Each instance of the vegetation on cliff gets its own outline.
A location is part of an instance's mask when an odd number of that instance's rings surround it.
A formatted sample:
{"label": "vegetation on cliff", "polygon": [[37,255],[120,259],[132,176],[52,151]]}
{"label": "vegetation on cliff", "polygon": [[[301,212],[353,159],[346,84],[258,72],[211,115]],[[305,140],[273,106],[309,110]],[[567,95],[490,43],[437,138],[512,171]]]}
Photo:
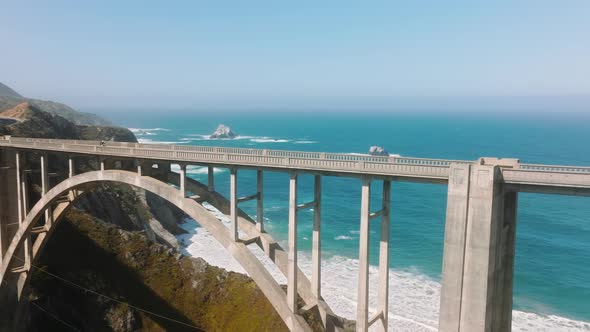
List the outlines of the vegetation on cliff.
{"label": "vegetation on cliff", "polygon": [[[197,329],[182,324],[192,325],[206,331],[285,331],[286,327],[263,294],[252,280],[246,276],[209,265],[203,260],[186,257],[171,249],[152,242],[142,233],[124,231],[112,225],[100,222],[83,212],[73,208],[58,227],[46,247],[37,265],[52,274],[68,281],[61,280],[47,273],[35,270],[31,281],[32,317],[31,331],[63,330],[65,326],[50,315],[55,316],[81,330],[88,331],[112,330],[117,331],[193,331]],[[109,297],[98,296],[96,292]],[[150,312],[141,311],[135,306]]]}

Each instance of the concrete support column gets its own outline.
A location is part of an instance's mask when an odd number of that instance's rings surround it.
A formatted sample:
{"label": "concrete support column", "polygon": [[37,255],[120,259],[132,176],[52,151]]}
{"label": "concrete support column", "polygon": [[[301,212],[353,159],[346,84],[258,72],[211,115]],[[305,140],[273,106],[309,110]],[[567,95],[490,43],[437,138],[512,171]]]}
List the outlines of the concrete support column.
{"label": "concrete support column", "polygon": [[[41,193],[43,197],[49,189],[49,175],[48,177],[49,170],[48,161],[48,157],[47,153],[43,153],[40,158],[41,176]],[[45,226],[47,230],[51,227],[53,214],[51,212],[51,206],[45,210]]]}
{"label": "concrete support column", "polygon": [[238,226],[238,208],[237,203],[238,205],[237,188],[237,169],[230,169],[230,213],[231,227],[231,231],[234,241],[239,241]]}
{"label": "concrete support column", "polygon": [[293,312],[297,312],[298,309],[297,304],[297,270],[298,272],[297,263],[297,208],[297,188],[298,178],[296,173],[290,173],[289,190],[289,208],[288,241],[289,245],[288,256],[288,262],[287,277],[288,281],[287,296],[287,302],[289,309]]}
{"label": "concrete support column", "polygon": [[516,234],[517,216],[518,196],[518,192],[506,192],[504,195],[504,215],[502,235],[502,248],[500,264],[500,272],[499,276],[500,284],[497,288],[499,292],[498,296],[499,298],[497,302],[500,308],[497,308],[497,314],[501,315],[498,331],[511,331],[513,299],[513,284],[514,268],[515,248]]}
{"label": "concrete support column", "polygon": [[180,171],[179,175],[180,179],[180,184],[179,188],[181,193],[183,197],[186,197],[186,171],[187,165],[185,164],[180,164]]}
{"label": "concrete support column", "polygon": [[502,192],[497,181],[500,171],[497,166],[485,165],[473,165],[471,173],[468,215],[465,248],[465,257],[460,326],[461,331],[494,331],[494,316],[497,274],[498,270],[497,260],[502,228],[503,208]]}
{"label": "concrete support column", "polygon": [[261,170],[257,170],[257,215],[256,213],[257,218],[257,222],[256,226],[258,231],[262,233],[263,231],[264,233],[264,216],[263,193],[263,171]]}
{"label": "concrete support column", "polygon": [[439,325],[439,331],[510,331],[513,267],[517,195],[505,192],[502,184],[500,167],[494,163],[502,160],[489,158],[493,164],[485,164],[484,159],[473,165],[455,165],[451,167],[445,236],[445,248],[443,266],[443,281],[441,297],[441,313]]}
{"label": "concrete support column", "polygon": [[[19,228],[20,228],[28,212],[28,183],[26,174],[24,168],[24,158],[20,152],[16,152],[17,183],[17,194],[19,197]],[[31,242],[29,236],[23,241],[22,250],[22,254],[17,254],[17,258],[19,255],[22,261],[25,272],[30,269],[31,259],[30,255],[31,253]]]}
{"label": "concrete support column", "polygon": [[103,171],[105,170],[105,159],[102,157],[99,158],[100,170]]}
{"label": "concrete support column", "polygon": [[313,222],[312,245],[312,268],[311,289],[312,293],[317,299],[321,299],[321,194],[321,175],[315,175],[314,180],[314,207]]}
{"label": "concrete support column", "polygon": [[211,192],[215,191],[214,178],[214,167],[212,166],[208,166],[208,181],[207,185],[208,187],[208,191]]}
{"label": "concrete support column", "polygon": [[378,325],[378,330],[383,331],[388,331],[388,315],[389,281],[389,261],[390,225],[391,203],[391,182],[386,180],[383,184],[382,209],[380,237],[379,270],[379,281],[378,304],[379,311],[381,312],[381,325]]}
{"label": "concrete support column", "polygon": [[371,179],[364,175],[361,180],[362,181],[361,202],[360,229],[359,260],[358,296],[357,297],[357,315],[356,330],[364,332],[368,330],[369,323],[368,318],[368,302],[369,282],[368,278],[369,270],[369,231],[370,209],[371,183]]}
{"label": "concrete support column", "polygon": [[29,205],[28,184],[28,180],[27,171],[24,171],[21,180],[22,191],[23,215],[21,220],[24,220],[29,210]]}
{"label": "concrete support column", "polygon": [[142,166],[143,166],[141,161],[136,161],[136,167],[138,176],[143,176],[143,171]]}
{"label": "concrete support column", "polygon": [[461,314],[461,303],[463,283],[463,270],[465,250],[465,236],[466,232],[470,181],[470,175],[471,165],[467,164],[452,164],[450,167],[450,174],[448,184],[447,202],[443,259],[442,278],[442,286],[440,303],[439,326],[439,331],[444,332],[455,332],[459,331],[460,318]]}
{"label": "concrete support column", "polygon": [[74,176],[75,174],[75,164],[74,160],[72,156],[70,156],[68,160],[68,177],[70,178]]}
{"label": "concrete support column", "polygon": [[18,200],[17,198],[18,208],[18,221],[20,225],[24,217],[23,208],[22,181],[24,175],[23,170],[23,164],[21,159],[22,157],[21,153],[18,150],[15,154],[15,163],[17,182],[17,192]]}

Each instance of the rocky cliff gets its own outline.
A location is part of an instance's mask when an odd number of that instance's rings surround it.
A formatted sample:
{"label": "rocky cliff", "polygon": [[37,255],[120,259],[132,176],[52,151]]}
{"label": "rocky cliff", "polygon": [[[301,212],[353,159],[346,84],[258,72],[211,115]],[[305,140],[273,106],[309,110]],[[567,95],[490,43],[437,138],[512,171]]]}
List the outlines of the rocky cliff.
{"label": "rocky cliff", "polygon": [[[184,213],[167,204],[160,198],[144,191],[120,184],[104,184],[78,202],[77,206],[106,222],[110,222],[128,230],[136,231],[140,230],[145,231],[149,238],[172,247],[178,247],[178,242],[174,235],[182,233],[182,229],[176,225],[176,221],[184,217]],[[0,113],[0,119],[11,122],[0,124],[0,135],[9,135],[25,137],[79,139],[114,141],[137,142],[135,136],[128,129],[119,127],[76,125],[70,121],[59,116],[45,112],[26,101]],[[50,156],[50,170],[58,171],[67,169],[67,161],[61,156]],[[76,165],[81,170],[98,169],[97,161],[89,158],[76,158]],[[39,159],[35,154],[28,154],[27,163],[33,167],[38,167]],[[123,163],[120,167],[132,169],[133,163]],[[31,192],[31,200],[40,193]]]}
{"label": "rocky cliff", "polygon": [[[283,322],[251,278],[208,265],[204,260],[185,257],[170,248],[151,242],[144,234],[124,231],[117,227],[100,221],[77,209],[70,211],[56,230],[37,264],[43,271],[36,269],[31,280],[31,313],[32,321],[28,331],[57,331],[66,330],[65,322],[82,331],[248,331],[287,331]],[[59,318],[62,322],[57,321],[52,315]]]}

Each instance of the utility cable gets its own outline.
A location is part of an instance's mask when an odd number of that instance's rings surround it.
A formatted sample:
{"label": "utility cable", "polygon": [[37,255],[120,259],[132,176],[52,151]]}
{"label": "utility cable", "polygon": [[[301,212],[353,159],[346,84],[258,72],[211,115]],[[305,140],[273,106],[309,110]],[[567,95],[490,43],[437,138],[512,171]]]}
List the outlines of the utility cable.
{"label": "utility cable", "polygon": [[[29,264],[34,268],[43,273],[59,280],[72,286],[93,294],[104,298],[111,301],[126,305],[134,309],[145,313],[151,315],[173,322],[177,323],[184,326],[193,328],[197,330],[202,330],[202,328],[191,324],[185,323],[176,319],[172,318],[135,306],[123,301],[118,300],[109,296],[87,288],[45,270],[32,264]],[[16,256],[12,256],[19,260],[24,263],[24,260]]]}
{"label": "utility cable", "polygon": [[[49,316],[55,320],[70,328],[75,331],[79,331],[80,332],[81,331],[74,326],[70,324],[59,318],[47,310],[43,308],[36,303],[32,301],[28,302],[30,303]],[[1,282],[8,286],[8,284],[5,279]]]}
{"label": "utility cable", "polygon": [[75,331],[81,332],[81,330],[70,324],[61,319],[42,307],[36,303],[32,301],[29,303],[33,305],[41,311],[55,320],[68,327]]}

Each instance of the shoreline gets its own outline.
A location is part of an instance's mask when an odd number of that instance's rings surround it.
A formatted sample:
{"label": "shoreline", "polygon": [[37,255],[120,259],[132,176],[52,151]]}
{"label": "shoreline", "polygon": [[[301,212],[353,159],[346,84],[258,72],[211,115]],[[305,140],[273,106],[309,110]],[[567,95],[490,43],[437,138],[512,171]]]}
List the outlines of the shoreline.
{"label": "shoreline", "polygon": [[[440,294],[440,283],[426,276],[408,271],[390,270],[390,315],[389,328],[398,331],[437,331]],[[337,315],[353,320],[356,318],[356,284],[358,260],[341,256],[334,256],[323,259],[322,270],[331,272],[323,275],[322,292],[323,297]],[[247,274],[219,243],[193,220],[190,219],[179,225],[189,233],[177,236],[181,245],[181,252],[185,255],[202,258],[212,265],[243,274]],[[556,315],[543,315],[535,313],[513,310],[513,331],[581,331],[590,331],[590,322],[580,321]],[[280,284],[286,284],[286,278],[256,245],[251,245],[252,251]],[[300,269],[309,277],[311,273],[311,254],[300,250],[299,255]],[[227,228],[230,224],[229,220],[212,206],[204,204]],[[370,265],[370,285],[377,285],[378,267]],[[370,310],[375,309],[377,296],[376,287],[370,287]]]}

